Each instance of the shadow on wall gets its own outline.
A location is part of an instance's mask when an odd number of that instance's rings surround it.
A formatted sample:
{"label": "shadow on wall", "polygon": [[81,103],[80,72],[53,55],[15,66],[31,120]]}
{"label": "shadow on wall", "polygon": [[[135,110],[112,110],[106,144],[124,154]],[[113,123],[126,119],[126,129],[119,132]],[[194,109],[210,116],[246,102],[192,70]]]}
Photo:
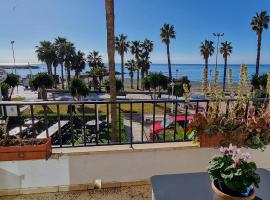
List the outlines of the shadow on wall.
{"label": "shadow on wall", "polygon": [[0,189],[4,189],[13,188],[11,189],[17,188],[21,188],[22,184],[22,180],[24,179],[24,175],[20,176],[19,176],[15,174],[0,168]]}

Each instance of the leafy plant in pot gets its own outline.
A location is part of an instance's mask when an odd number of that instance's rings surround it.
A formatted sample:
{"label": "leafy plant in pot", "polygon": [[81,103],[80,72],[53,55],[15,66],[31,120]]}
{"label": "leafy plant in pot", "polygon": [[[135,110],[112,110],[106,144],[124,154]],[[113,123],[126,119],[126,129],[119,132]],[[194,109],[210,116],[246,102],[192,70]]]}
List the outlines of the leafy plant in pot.
{"label": "leafy plant in pot", "polygon": [[256,163],[250,161],[250,155],[248,152],[244,152],[239,148],[230,144],[229,147],[221,147],[220,149],[221,155],[213,157],[209,164],[208,168],[208,172],[212,180],[212,189],[221,200],[251,200],[255,198],[255,190],[254,186],[258,188],[260,181],[260,176],[256,172]]}

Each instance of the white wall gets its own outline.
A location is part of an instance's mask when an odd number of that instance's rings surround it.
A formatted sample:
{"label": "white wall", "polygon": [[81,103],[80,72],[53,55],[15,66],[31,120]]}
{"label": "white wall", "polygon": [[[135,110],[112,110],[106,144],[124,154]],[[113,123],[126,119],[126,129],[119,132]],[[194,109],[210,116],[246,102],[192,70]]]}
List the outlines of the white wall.
{"label": "white wall", "polygon": [[[132,151],[128,150],[123,152],[116,151],[112,152],[101,152],[82,155],[67,155],[61,156],[57,159],[28,161],[0,162],[0,189],[30,188],[41,187],[46,187],[64,185],[82,184],[93,183],[93,180],[100,179],[104,182],[114,182],[112,181],[122,182],[133,181],[149,179],[153,175],[161,174],[178,173],[198,172],[206,170],[209,161],[213,155],[217,153],[217,149],[199,148],[174,148],[170,149],[156,149],[144,151]],[[258,151],[250,151],[254,159],[257,163],[259,167],[270,168],[270,145],[265,152]]]}

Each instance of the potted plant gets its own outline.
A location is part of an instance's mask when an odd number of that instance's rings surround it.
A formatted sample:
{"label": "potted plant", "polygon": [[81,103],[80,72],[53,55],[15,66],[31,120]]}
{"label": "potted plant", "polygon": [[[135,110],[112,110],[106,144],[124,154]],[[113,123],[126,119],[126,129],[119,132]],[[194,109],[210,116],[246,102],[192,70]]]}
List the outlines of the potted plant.
{"label": "potted plant", "polygon": [[211,186],[213,190],[219,199],[224,200],[251,200],[255,198],[255,190],[254,186],[258,188],[260,182],[260,178],[256,171],[257,168],[255,163],[250,161],[250,154],[247,152],[242,152],[241,149],[234,146],[230,143],[229,147],[221,147],[220,149],[221,155],[213,157],[209,163],[208,172],[211,178],[212,182]]}
{"label": "potted plant", "polygon": [[28,139],[19,137],[21,136],[14,137],[16,136],[9,136],[7,127],[9,121],[9,117],[7,117],[5,125],[1,130],[3,138],[0,137],[0,161],[26,160],[41,159],[48,159],[50,156],[52,152],[51,142],[51,138],[39,138],[41,139],[34,138]]}

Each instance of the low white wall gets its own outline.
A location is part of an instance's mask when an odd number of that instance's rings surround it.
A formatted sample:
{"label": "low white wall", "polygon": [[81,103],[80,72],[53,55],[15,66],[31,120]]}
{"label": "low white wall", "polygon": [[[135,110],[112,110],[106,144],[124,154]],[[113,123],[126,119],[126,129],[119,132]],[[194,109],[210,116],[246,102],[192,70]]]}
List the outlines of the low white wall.
{"label": "low white wall", "polygon": [[[157,149],[142,151],[128,151],[120,152],[114,151],[112,152],[94,153],[83,155],[67,155],[61,156],[57,159],[7,162],[0,162],[0,189],[30,188],[43,187],[47,187],[63,185],[83,184],[92,183],[96,179],[100,179],[104,182],[125,182],[149,179],[151,176],[159,174],[184,173],[205,171],[209,161],[213,155],[217,153],[217,149],[199,148],[173,148],[171,149]],[[270,145],[264,152],[258,151],[250,151],[254,160],[256,161],[259,167],[270,169]]]}

